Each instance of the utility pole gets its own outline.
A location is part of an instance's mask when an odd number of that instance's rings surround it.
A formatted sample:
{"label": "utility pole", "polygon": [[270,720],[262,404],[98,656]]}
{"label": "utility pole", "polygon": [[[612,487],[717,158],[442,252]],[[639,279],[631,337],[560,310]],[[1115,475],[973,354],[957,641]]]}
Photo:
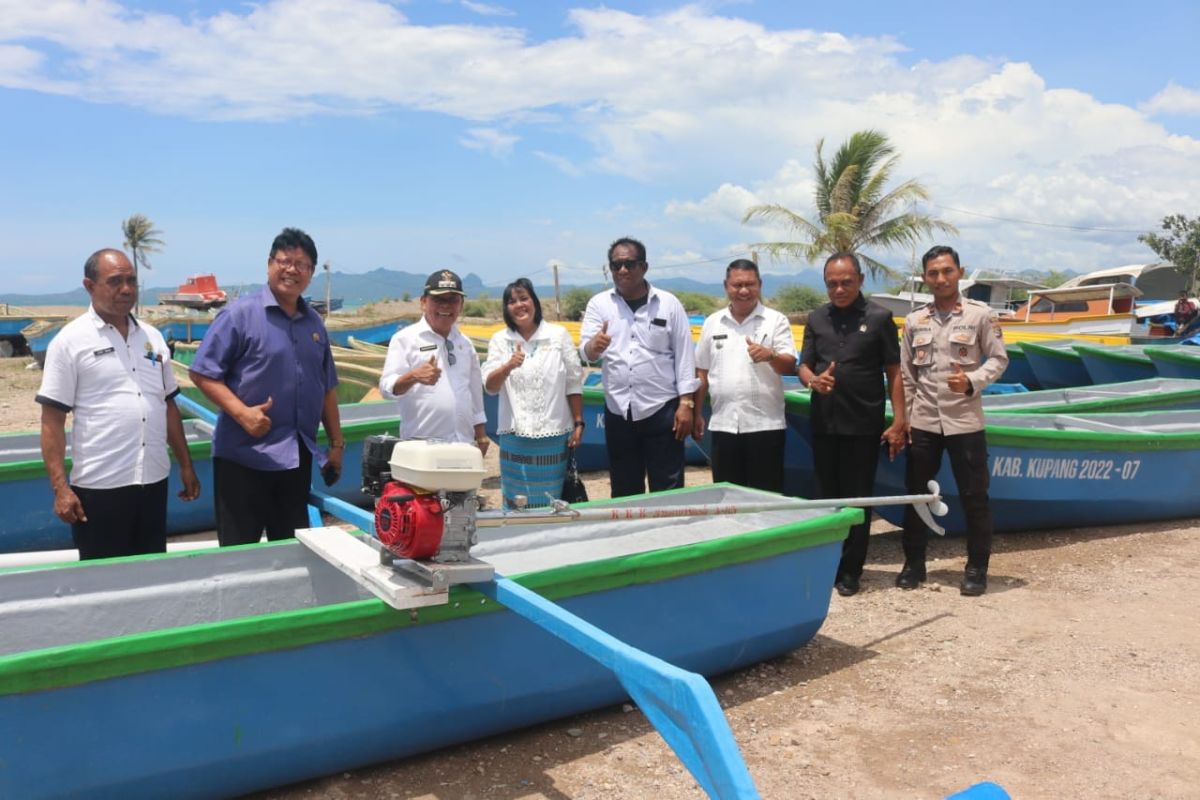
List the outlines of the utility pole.
{"label": "utility pole", "polygon": [[331,311],[331,272],[329,260],[326,260],[323,265],[324,270],[326,274],[326,286],[325,309],[324,317],[327,319]]}
{"label": "utility pole", "polygon": [[554,282],[554,287],[556,314],[556,321],[562,321],[560,287],[558,267],[558,262],[553,262],[552,267]]}

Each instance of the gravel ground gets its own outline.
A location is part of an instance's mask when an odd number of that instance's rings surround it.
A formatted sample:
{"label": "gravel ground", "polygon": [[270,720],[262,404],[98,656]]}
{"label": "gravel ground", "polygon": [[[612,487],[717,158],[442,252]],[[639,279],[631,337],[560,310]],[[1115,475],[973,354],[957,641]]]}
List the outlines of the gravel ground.
{"label": "gravel ground", "polygon": [[[930,549],[930,583],[908,593],[891,585],[901,562],[898,530],[877,520],[862,593],[852,598],[833,597],[828,621],[810,644],[785,656],[712,680],[756,784],[764,798],[937,798],[983,779],[996,780],[1018,798],[1192,798],[1200,796],[1200,629],[1194,604],[1200,586],[1200,519],[1102,528],[1034,532],[997,536],[988,594],[968,599],[956,592],[965,556],[962,539],[934,540]],[[638,710],[627,704],[432,753],[257,794],[257,798],[404,798],[408,800],[589,800],[682,800],[704,796]],[[31,400],[41,375],[10,358],[0,365],[0,431],[36,428],[38,410]],[[591,498],[607,497],[607,482],[602,475],[589,475]],[[707,470],[691,468],[688,484],[709,481]],[[494,496],[496,477],[484,489]]]}

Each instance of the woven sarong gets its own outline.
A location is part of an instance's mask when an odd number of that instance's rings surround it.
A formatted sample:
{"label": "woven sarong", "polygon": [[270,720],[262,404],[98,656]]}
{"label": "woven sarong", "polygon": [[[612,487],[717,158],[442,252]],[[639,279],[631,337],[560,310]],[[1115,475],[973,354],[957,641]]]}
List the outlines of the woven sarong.
{"label": "woven sarong", "polygon": [[544,507],[550,505],[550,499],[560,497],[568,463],[567,434],[541,438],[525,438],[510,434],[499,434],[502,497],[506,508],[516,507],[513,498],[517,495],[525,495],[528,499],[527,507]]}

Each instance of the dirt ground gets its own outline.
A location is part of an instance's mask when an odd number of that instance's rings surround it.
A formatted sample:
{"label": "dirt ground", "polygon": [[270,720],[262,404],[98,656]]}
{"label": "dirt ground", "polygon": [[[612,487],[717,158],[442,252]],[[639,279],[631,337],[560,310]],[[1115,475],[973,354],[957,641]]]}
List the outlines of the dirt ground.
{"label": "dirt ground", "polygon": [[[998,535],[986,595],[967,599],[956,591],[965,555],[961,538],[930,542],[930,581],[921,589],[905,593],[892,585],[901,560],[898,530],[877,520],[861,594],[848,599],[833,595],[828,620],[811,644],[779,658],[712,680],[757,787],[764,798],[938,798],[984,779],[998,781],[1016,798],[1200,798],[1200,629],[1194,604],[1200,591],[1200,519],[1091,529]],[[396,762],[377,765],[255,795],[259,798],[404,798],[408,800],[642,800],[681,800],[704,796],[640,712],[627,704]],[[32,401],[41,373],[24,370],[21,359],[0,360],[0,432],[35,429],[39,412]],[[590,475],[587,482],[593,499],[608,495],[604,475]],[[709,481],[707,470],[691,468],[688,484]],[[403,698],[381,695],[381,702],[403,702]]]}

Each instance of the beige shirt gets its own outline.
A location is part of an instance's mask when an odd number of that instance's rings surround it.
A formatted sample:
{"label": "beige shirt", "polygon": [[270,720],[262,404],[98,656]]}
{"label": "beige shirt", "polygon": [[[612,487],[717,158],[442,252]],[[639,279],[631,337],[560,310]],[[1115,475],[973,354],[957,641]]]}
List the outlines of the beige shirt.
{"label": "beige shirt", "polygon": [[[932,303],[909,314],[906,318],[901,344],[901,365],[909,422],[913,428],[948,435],[970,433],[983,429],[982,390],[997,379],[1007,367],[1008,359],[1000,327],[991,309],[984,303],[965,299],[960,296],[954,310],[944,321],[939,318]],[[947,383],[954,363],[966,374],[972,388],[971,394],[951,392]]]}

